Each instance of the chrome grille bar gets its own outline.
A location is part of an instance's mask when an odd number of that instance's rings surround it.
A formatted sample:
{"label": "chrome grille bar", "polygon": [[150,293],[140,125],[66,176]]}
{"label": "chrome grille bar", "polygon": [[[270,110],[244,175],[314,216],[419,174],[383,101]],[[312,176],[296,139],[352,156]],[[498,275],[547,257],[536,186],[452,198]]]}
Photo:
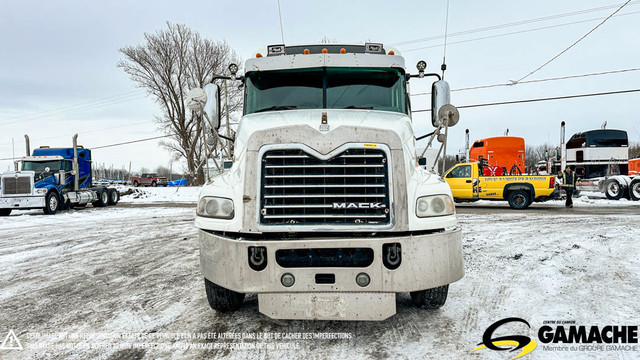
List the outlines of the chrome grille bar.
{"label": "chrome grille bar", "polygon": [[370,225],[383,226],[390,223],[389,171],[386,152],[378,148],[352,148],[330,159],[322,160],[297,149],[267,150],[262,157],[260,207],[260,223],[267,225]]}

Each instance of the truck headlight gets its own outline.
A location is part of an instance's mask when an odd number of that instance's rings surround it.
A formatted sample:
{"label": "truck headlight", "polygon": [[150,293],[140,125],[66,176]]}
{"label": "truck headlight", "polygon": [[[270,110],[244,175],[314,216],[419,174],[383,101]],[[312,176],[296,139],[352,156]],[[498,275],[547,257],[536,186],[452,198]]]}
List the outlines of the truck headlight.
{"label": "truck headlight", "polygon": [[38,188],[40,189],[35,189],[35,194],[40,195],[46,194],[47,193],[47,189],[43,188]]}
{"label": "truck headlight", "polygon": [[427,196],[421,197],[417,199],[416,208],[416,215],[421,218],[428,217],[450,215],[455,212],[455,208],[452,199],[447,195],[433,195],[431,196]]}
{"label": "truck headlight", "polygon": [[234,216],[234,204],[232,200],[226,198],[212,197],[202,197],[199,201],[197,207],[197,215],[207,217],[225,219],[232,219]]}

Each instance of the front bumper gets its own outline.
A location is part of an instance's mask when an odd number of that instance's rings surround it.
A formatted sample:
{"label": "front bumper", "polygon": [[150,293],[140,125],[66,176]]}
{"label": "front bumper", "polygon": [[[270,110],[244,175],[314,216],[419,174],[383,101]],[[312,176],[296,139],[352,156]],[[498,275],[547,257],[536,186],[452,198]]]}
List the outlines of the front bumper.
{"label": "front bumper", "polygon": [[2,196],[4,197],[0,197],[0,209],[34,209],[43,208],[45,205],[45,196],[16,196],[6,197]]}
{"label": "front bumper", "polygon": [[[240,293],[259,293],[260,312],[276,318],[352,319],[352,310],[359,307],[362,313],[357,319],[380,320],[395,314],[395,300],[391,300],[392,293],[424,290],[452,283],[462,278],[464,273],[460,227],[452,230],[428,234],[369,238],[342,238],[330,239],[324,238],[289,240],[241,240],[206,231],[199,231],[201,269],[205,278],[218,285]],[[367,267],[308,267],[284,268],[277,263],[275,253],[279,249],[372,248],[374,253],[373,262]],[[402,258],[400,266],[393,271],[383,265],[383,244],[400,243]],[[261,246],[267,249],[267,267],[260,271],[255,271],[249,265],[249,246]],[[332,306],[330,312],[336,312],[331,316],[320,313],[299,310],[312,305],[314,301],[318,304],[334,303],[341,304],[342,314]],[[316,274],[335,274],[335,282],[331,284],[316,284]],[[363,272],[370,276],[369,286],[361,287],[355,282],[356,276]],[[290,287],[284,287],[280,280],[284,273],[294,274],[295,284]],[[384,307],[391,306],[388,310],[380,311],[373,306],[367,311],[367,301],[371,301]],[[380,315],[374,316],[367,312],[375,312]],[[280,308],[276,309],[279,302]]]}

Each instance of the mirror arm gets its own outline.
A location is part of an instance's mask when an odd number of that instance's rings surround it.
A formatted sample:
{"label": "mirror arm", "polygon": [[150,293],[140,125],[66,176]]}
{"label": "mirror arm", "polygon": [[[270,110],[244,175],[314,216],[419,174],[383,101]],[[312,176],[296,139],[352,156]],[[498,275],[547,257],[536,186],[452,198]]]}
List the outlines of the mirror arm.
{"label": "mirror arm", "polygon": [[416,138],[416,141],[419,141],[430,136],[431,136],[435,134],[437,130],[434,130],[433,132],[426,134]]}
{"label": "mirror arm", "polygon": [[230,138],[220,134],[218,134],[219,137],[228,141],[232,142],[235,140],[232,138]]}
{"label": "mirror arm", "polygon": [[438,81],[442,80],[440,75],[436,73],[424,73],[422,74],[407,74],[407,80],[411,78],[418,78],[431,77],[431,76],[439,78],[438,79]]}
{"label": "mirror arm", "polygon": [[235,78],[229,77],[231,76],[214,75],[210,83],[214,83],[214,81],[220,79],[229,80],[233,80],[242,82],[244,85],[245,79],[245,77],[243,76],[236,76]]}

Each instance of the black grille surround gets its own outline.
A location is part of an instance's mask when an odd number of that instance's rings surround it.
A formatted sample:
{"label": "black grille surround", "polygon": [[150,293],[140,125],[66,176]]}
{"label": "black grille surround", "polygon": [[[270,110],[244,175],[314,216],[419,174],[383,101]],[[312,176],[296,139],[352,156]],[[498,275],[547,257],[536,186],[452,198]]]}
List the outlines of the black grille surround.
{"label": "black grille surround", "polygon": [[31,177],[22,176],[16,177],[11,176],[7,176],[2,178],[2,190],[3,194],[8,195],[31,195]]}
{"label": "black grille surround", "polygon": [[322,225],[385,226],[390,224],[391,218],[389,183],[389,164],[386,152],[378,148],[353,148],[345,151],[327,160],[321,160],[300,149],[267,150],[262,157],[260,207],[260,222],[264,225]]}

